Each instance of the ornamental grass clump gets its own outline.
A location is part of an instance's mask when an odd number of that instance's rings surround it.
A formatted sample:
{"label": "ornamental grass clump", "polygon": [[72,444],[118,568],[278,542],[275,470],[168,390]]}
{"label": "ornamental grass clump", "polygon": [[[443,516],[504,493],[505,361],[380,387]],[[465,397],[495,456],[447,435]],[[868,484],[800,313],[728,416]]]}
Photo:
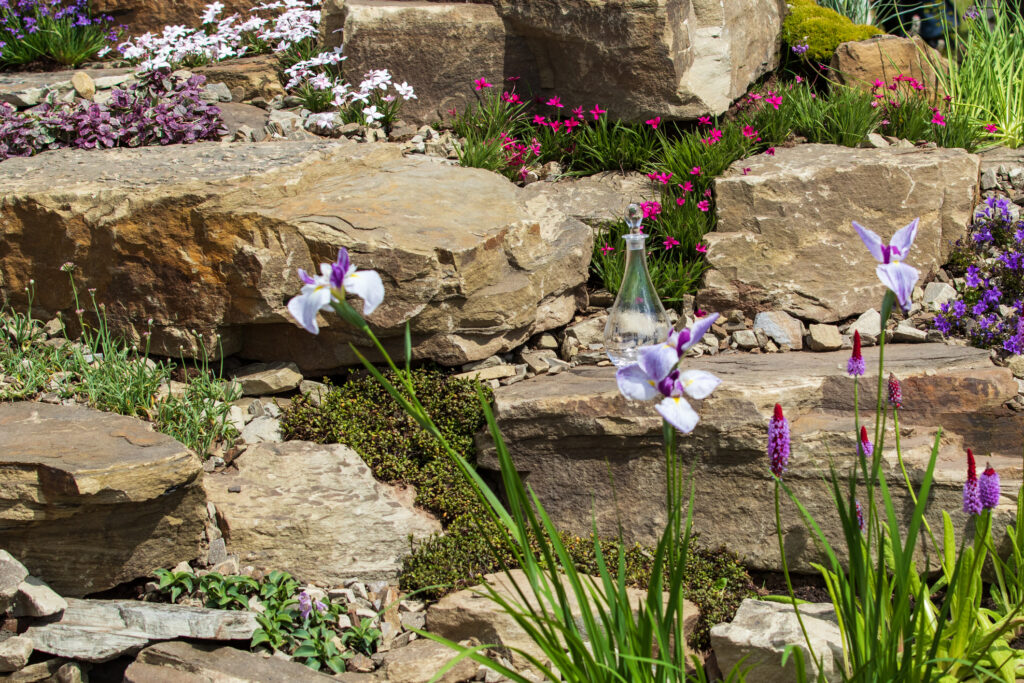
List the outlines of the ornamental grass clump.
{"label": "ornamental grass clump", "polygon": [[[813,565],[823,576],[835,609],[842,638],[843,659],[839,673],[843,681],[934,681],[993,680],[1013,683],[1024,669],[1024,652],[1011,648],[1009,642],[1024,623],[1020,544],[1006,562],[995,551],[992,535],[992,511],[999,502],[999,475],[990,467],[978,479],[972,450],[968,450],[962,509],[970,518],[971,544],[966,537],[958,544],[950,515],[943,510],[941,544],[925,519],[942,432],[935,435],[930,457],[915,487],[903,463],[898,416],[905,397],[894,375],[885,380],[885,335],[880,338],[874,425],[861,424],[858,387],[862,373],[856,348],[848,370],[853,379],[855,436],[860,456],[850,464],[848,475],[840,475],[834,459],[830,464],[830,485],[843,532],[845,558],[841,559],[814,518],[776,470],[771,427],[769,433],[769,463],[776,488],[776,523],[779,548],[790,597],[806,641],[786,648],[798,661],[799,680],[806,680],[802,662],[809,660],[815,671],[821,668],[788,577],[778,491],[784,491],[800,515],[825,560]],[[887,288],[882,303],[882,327],[896,305],[906,309],[920,273],[906,262],[914,244],[916,221],[896,232],[889,245],[867,228],[853,223],[870,253],[879,262],[875,273]],[[900,513],[884,466],[890,410],[895,437],[895,451],[909,500],[910,514]],[[921,532],[928,535],[932,549],[939,550],[937,567],[926,554],[923,569],[917,557]],[[1024,505],[1018,499],[1018,527],[1006,530],[1011,544],[1024,539]],[[981,568],[990,567],[997,579],[986,602]],[[865,446],[871,431],[875,445]]]}
{"label": "ornamental grass clump", "polygon": [[0,0],[0,68],[22,66],[33,63],[47,64],[52,63],[65,67],[74,67],[90,59],[104,56],[118,36],[118,29],[113,26],[113,19],[108,16],[93,16],[86,0]]}
{"label": "ornamental grass clump", "polygon": [[1004,355],[1024,353],[1024,224],[1019,217],[1019,210],[1006,198],[988,197],[976,212],[968,236],[956,242],[946,270],[955,278],[957,292],[955,298],[941,304],[939,313],[932,323],[943,335],[965,337],[976,347],[997,349]]}

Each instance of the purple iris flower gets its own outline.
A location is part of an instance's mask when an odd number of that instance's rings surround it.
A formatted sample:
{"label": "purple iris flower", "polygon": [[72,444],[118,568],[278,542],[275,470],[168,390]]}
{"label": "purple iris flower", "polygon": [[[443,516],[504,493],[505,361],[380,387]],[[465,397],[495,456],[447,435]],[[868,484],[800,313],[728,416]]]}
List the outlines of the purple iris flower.
{"label": "purple iris flower", "polygon": [[678,367],[681,355],[696,343],[718,318],[718,314],[713,314],[700,319],[690,328],[677,332],[672,329],[665,343],[644,347],[638,351],[638,361],[619,369],[615,376],[621,393],[628,399],[647,401],[662,397],[656,409],[666,421],[682,433],[691,433],[699,420],[699,416],[685,399],[686,395],[699,400],[705,398],[717,387],[721,380],[709,373],[696,370],[680,371]]}
{"label": "purple iris flower", "polygon": [[853,226],[872,255],[879,263],[876,269],[876,274],[882,283],[895,294],[900,306],[905,310],[910,308],[913,289],[919,277],[919,272],[914,268],[901,262],[906,258],[915,238],[920,219],[914,219],[911,223],[896,232],[887,246],[877,234],[854,221]]}

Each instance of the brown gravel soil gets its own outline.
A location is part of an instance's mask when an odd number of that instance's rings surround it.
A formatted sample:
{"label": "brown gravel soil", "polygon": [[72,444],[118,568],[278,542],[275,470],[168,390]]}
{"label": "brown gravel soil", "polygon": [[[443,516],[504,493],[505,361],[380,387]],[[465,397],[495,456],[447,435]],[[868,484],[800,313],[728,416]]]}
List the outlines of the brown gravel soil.
{"label": "brown gravel soil", "polygon": [[[796,598],[816,603],[827,602],[832,602],[821,576],[812,574],[790,574]],[[789,595],[784,575],[779,572],[768,572],[751,570],[750,573],[752,581],[762,595]]]}

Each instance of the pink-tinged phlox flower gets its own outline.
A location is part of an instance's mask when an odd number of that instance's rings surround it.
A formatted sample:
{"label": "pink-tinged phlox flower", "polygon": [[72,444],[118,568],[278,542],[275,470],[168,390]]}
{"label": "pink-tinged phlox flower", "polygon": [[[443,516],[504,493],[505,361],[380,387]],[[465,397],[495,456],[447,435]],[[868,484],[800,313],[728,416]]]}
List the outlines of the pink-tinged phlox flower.
{"label": "pink-tinged phlox flower", "polygon": [[908,310],[911,304],[911,294],[920,274],[916,269],[902,262],[908,253],[916,236],[919,220],[918,218],[896,232],[887,246],[877,234],[854,221],[853,225],[871,254],[879,264],[876,268],[876,275],[896,296],[902,309]]}
{"label": "pink-tinged phlox flower", "polygon": [[700,200],[697,205],[701,212],[708,212],[710,208],[710,204],[708,200]]}
{"label": "pink-tinged phlox flower", "polygon": [[321,264],[321,275],[312,276],[302,269],[297,270],[303,284],[301,294],[291,299],[287,305],[288,311],[306,330],[314,334],[318,334],[317,312],[332,309],[332,303],[343,302],[346,292],[352,293],[364,299],[363,315],[370,315],[384,299],[384,290],[381,278],[377,272],[372,270],[357,271],[351,263],[346,248],[340,248],[335,264]]}
{"label": "pink-tinged phlox flower", "polygon": [[697,243],[695,247],[695,250],[700,253],[706,253],[707,251],[707,246],[702,243]]}
{"label": "pink-tinged phlox flower", "polygon": [[978,485],[979,498],[983,509],[991,510],[998,505],[1000,494],[1000,481],[998,473],[989,464],[980,477]]}
{"label": "pink-tinged phlox flower", "polygon": [[663,242],[665,250],[669,250],[675,246],[679,246],[680,242],[671,236],[667,236]]}
{"label": "pink-tinged phlox flower", "polygon": [[902,409],[902,394],[900,382],[892,372],[890,374],[887,385],[888,393],[888,401],[890,405],[897,409]]}
{"label": "pink-tinged phlox flower", "polygon": [[997,125],[993,124],[988,124],[984,126],[985,130],[990,133],[994,133],[998,132],[999,129]]}
{"label": "pink-tinged phlox flower", "polygon": [[554,96],[547,101],[545,105],[561,108],[564,106],[562,102],[558,96]]}
{"label": "pink-tinged phlox flower", "polygon": [[661,121],[661,117],[659,116],[652,119],[645,121],[646,124],[652,127],[652,129],[657,129]]}
{"label": "pink-tinged phlox flower", "polygon": [[656,409],[668,423],[684,434],[691,432],[699,420],[699,416],[685,399],[687,395],[698,400],[706,398],[721,381],[711,373],[695,370],[680,371],[678,367],[682,354],[700,340],[719,316],[715,314],[698,320],[692,327],[679,331],[671,330],[665,343],[644,347],[638,350],[638,361],[619,369],[615,375],[620,392],[628,399],[647,401],[662,397]]}
{"label": "pink-tinged phlox flower", "polygon": [[487,82],[486,78],[479,78],[474,81],[474,86],[476,91],[480,91],[486,88],[494,87],[492,83]]}
{"label": "pink-tinged phlox flower", "polygon": [[861,457],[870,458],[873,456],[873,445],[868,439],[866,427],[862,425],[861,427],[859,448]]}
{"label": "pink-tinged phlox flower", "polygon": [[861,339],[859,331],[855,329],[853,341],[853,350],[847,366],[847,370],[848,374],[854,377],[863,376],[866,370],[865,362],[862,355],[861,346]]}
{"label": "pink-tinged phlox flower", "polygon": [[982,504],[976,472],[976,468],[974,456],[971,449],[967,449],[967,478],[964,484],[963,491],[963,512],[973,515],[981,514],[982,509]]}
{"label": "pink-tinged phlox flower", "polygon": [[604,254],[614,251],[615,248],[605,243],[605,245],[599,249]]}
{"label": "pink-tinged phlox flower", "polygon": [[601,114],[606,113],[607,110],[604,110],[599,107],[596,103],[589,113],[593,116],[593,120],[595,121],[599,120]]}
{"label": "pink-tinged phlox flower", "polygon": [[790,455],[790,435],[788,421],[784,416],[781,405],[776,402],[773,415],[769,423],[768,434],[768,454],[771,473],[780,478],[787,468]]}

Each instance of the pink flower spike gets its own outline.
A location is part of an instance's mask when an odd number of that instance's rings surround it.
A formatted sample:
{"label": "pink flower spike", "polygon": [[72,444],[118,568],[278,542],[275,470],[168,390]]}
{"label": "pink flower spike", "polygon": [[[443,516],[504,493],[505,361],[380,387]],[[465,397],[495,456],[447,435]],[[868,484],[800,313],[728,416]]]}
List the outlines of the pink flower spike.
{"label": "pink flower spike", "polygon": [[665,250],[669,250],[674,247],[680,244],[678,240],[671,236],[667,236],[663,242]]}
{"label": "pink flower spike", "polygon": [[997,125],[993,124],[988,124],[984,126],[985,130],[990,133],[994,133],[998,132],[999,129]]}
{"label": "pink flower spike", "polygon": [[486,78],[479,78],[474,81],[475,90],[480,91],[486,88],[494,87],[492,86],[494,85],[486,81]]}
{"label": "pink flower spike", "polygon": [[771,156],[775,156],[775,147],[769,147],[765,152],[765,154]]}
{"label": "pink flower spike", "polygon": [[697,176],[701,175],[701,168],[696,166],[690,170],[691,175]]}
{"label": "pink flower spike", "polygon": [[661,117],[659,116],[652,119],[645,121],[646,124],[651,126],[653,129],[657,129],[661,121]]}
{"label": "pink flower spike", "polygon": [[593,120],[595,121],[599,120],[601,114],[605,114],[607,110],[600,109],[599,105],[595,104],[593,108],[589,112],[593,116]]}
{"label": "pink flower spike", "polygon": [[706,253],[707,251],[707,246],[702,243],[698,243],[695,247],[695,250],[700,253]]}
{"label": "pink flower spike", "polygon": [[609,246],[606,242],[604,246],[600,248],[600,252],[601,251],[603,255],[613,251],[616,248]]}
{"label": "pink flower spike", "polygon": [[554,96],[547,101],[545,105],[561,108],[564,106],[559,97],[558,96]]}

